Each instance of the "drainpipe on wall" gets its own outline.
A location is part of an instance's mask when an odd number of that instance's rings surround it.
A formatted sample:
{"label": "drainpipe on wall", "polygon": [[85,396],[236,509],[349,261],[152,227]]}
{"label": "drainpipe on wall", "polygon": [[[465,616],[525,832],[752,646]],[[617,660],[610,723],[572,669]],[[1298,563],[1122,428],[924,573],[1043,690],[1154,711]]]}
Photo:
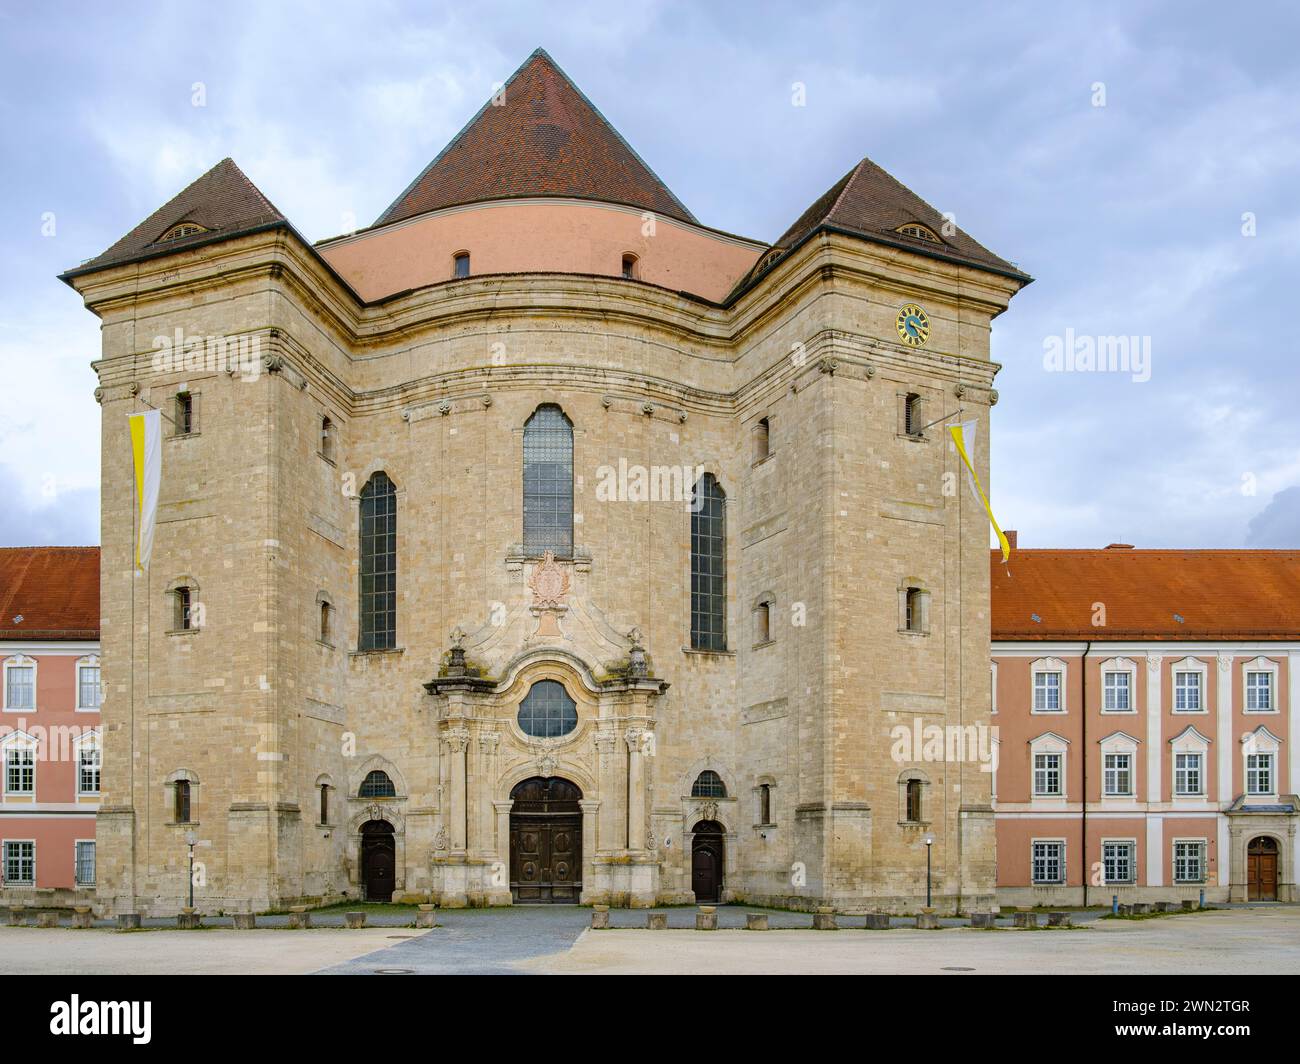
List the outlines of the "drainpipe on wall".
{"label": "drainpipe on wall", "polygon": [[1091,647],[1091,639],[1086,642],[1081,664],[1081,733],[1082,801],[1082,829],[1081,852],[1083,899],[1083,907],[1088,907],[1089,868],[1087,857],[1087,803],[1088,759],[1087,730],[1087,681],[1086,666]]}

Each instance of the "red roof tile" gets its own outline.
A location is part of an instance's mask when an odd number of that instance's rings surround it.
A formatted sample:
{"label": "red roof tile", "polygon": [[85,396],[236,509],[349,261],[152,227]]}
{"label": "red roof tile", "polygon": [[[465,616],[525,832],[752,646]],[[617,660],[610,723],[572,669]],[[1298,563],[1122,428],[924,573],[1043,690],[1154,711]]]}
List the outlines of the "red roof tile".
{"label": "red roof tile", "polygon": [[0,640],[92,640],[100,637],[100,547],[12,547],[0,549]]}
{"label": "red roof tile", "polygon": [[[275,208],[230,158],[225,158],[179,193],[99,256],[64,274],[66,278],[147,257],[235,236],[268,225],[287,224],[285,217]],[[181,222],[193,222],[205,231],[163,242],[160,238]]]}
{"label": "red roof tile", "polygon": [[[1137,550],[1120,547],[1100,550],[1015,550],[1004,567],[999,550],[991,551],[992,640],[1186,640],[1211,639],[1300,640],[1300,550]],[[1105,605],[1105,626],[1092,624],[1097,603]]]}
{"label": "red roof tile", "polygon": [[538,48],[510,78],[496,98],[505,101],[495,107],[491,99],[374,224],[381,225],[452,205],[504,198],[547,196],[573,197],[625,204],[693,223],[697,221],[542,48]]}

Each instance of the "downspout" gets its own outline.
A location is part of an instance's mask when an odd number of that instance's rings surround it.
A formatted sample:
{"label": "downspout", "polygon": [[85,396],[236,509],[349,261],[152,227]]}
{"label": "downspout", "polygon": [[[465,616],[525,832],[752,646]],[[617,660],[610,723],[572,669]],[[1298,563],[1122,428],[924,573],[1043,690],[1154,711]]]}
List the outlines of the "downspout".
{"label": "downspout", "polygon": [[1087,640],[1081,663],[1081,703],[1080,707],[1081,719],[1082,811],[1081,863],[1082,867],[1083,908],[1088,906],[1089,869],[1087,858],[1088,821],[1087,817],[1088,789],[1087,701],[1087,662],[1091,647],[1091,640]]}

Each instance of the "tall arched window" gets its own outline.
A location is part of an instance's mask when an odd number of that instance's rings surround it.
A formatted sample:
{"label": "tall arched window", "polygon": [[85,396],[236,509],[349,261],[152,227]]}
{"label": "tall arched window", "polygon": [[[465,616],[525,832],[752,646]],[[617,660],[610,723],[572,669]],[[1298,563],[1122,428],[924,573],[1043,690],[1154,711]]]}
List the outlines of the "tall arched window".
{"label": "tall arched window", "polygon": [[362,490],[360,501],[360,605],[359,646],[360,650],[391,649],[396,646],[396,578],[397,572],[396,539],[397,511],[395,486],[385,473],[381,471],[373,475]]}
{"label": "tall arched window", "polygon": [[691,518],[691,646],[696,649],[719,651],[726,650],[725,614],[726,607],[725,494],[713,474],[706,473],[696,485]]}
{"label": "tall arched window", "polygon": [[558,557],[571,557],[573,552],[573,430],[570,421],[557,405],[547,404],[539,407],[525,425],[523,442],[524,550],[528,556],[540,555],[549,549]]}

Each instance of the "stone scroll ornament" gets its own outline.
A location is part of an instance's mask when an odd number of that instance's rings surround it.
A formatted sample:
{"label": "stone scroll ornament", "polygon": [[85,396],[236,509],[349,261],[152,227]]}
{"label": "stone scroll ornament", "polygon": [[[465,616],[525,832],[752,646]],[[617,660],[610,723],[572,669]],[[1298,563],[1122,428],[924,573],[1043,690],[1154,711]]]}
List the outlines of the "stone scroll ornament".
{"label": "stone scroll ornament", "polygon": [[530,610],[540,620],[535,635],[539,637],[564,638],[559,625],[559,617],[568,610],[566,602],[570,584],[569,574],[556,561],[553,551],[547,550],[528,582],[533,594],[533,600]]}

